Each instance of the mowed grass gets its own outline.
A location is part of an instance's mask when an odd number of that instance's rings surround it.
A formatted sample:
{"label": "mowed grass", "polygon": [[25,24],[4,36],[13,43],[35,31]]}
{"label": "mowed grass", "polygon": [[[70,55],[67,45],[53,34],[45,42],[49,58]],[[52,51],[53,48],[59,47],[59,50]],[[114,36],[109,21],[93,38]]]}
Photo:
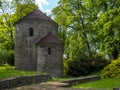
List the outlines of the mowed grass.
{"label": "mowed grass", "polygon": [[14,67],[8,66],[0,66],[0,79],[8,78],[15,77],[26,76],[38,74],[42,74],[44,73],[30,71],[29,71],[15,70]]}
{"label": "mowed grass", "polygon": [[103,89],[104,90],[113,90],[113,88],[118,87],[120,87],[120,79],[114,78],[111,78],[107,79],[102,79],[97,81],[89,82],[83,84],[79,84],[72,87],[73,88],[91,88],[96,89],[101,88],[101,90]]}

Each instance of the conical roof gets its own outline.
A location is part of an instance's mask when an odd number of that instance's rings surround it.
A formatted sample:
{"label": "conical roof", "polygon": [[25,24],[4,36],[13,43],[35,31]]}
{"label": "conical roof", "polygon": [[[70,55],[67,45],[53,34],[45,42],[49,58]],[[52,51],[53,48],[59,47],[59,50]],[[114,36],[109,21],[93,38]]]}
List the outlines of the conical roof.
{"label": "conical roof", "polygon": [[38,9],[37,9],[33,10],[33,11],[29,13],[25,16],[17,21],[15,24],[21,21],[26,20],[46,20],[53,21],[54,23],[54,21],[40,10]]}

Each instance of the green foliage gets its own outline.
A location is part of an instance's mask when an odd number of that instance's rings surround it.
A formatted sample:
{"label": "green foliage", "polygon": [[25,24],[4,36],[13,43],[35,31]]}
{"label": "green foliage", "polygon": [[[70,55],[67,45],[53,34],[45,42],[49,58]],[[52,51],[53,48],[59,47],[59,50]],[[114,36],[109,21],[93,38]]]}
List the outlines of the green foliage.
{"label": "green foliage", "polygon": [[0,65],[5,64],[7,62],[6,58],[7,54],[6,56],[6,51],[4,50],[0,50]]}
{"label": "green foliage", "polygon": [[72,61],[69,59],[65,59],[65,57],[63,61],[64,69],[64,76],[68,75],[66,76],[68,76],[69,67],[69,63]]}
{"label": "green foliage", "polygon": [[101,72],[101,77],[104,78],[120,78],[120,58],[116,60],[114,60],[110,63],[112,64],[107,65]]}
{"label": "green foliage", "polygon": [[[100,45],[100,49],[102,50],[109,55],[111,55],[113,59],[117,59],[119,55],[120,51],[119,53],[120,45],[119,47],[120,39],[120,35],[119,35],[120,33],[119,28],[120,30],[119,26],[120,28],[119,24],[120,25],[118,21],[120,20],[120,7],[116,7],[118,8],[107,8],[107,11],[103,12],[105,13],[100,14],[100,15],[97,21],[96,26],[98,30],[98,36],[102,37],[100,39],[100,40],[102,43]],[[118,4],[118,2],[115,3]]]}
{"label": "green foliage", "polygon": [[30,12],[34,9],[36,8],[35,1],[33,0],[10,0],[12,1],[8,0],[1,0],[2,4],[0,8],[0,64],[7,64],[5,63],[12,65],[14,65],[14,33],[15,27],[14,29],[14,24],[17,20],[21,18]]}
{"label": "green foliage", "polygon": [[14,16],[16,17],[16,21],[17,20],[23,17],[27,14],[34,10],[36,7],[36,5],[34,4],[30,4],[26,3],[28,4],[17,4],[16,7],[15,15]]}
{"label": "green foliage", "polygon": [[1,65],[6,64],[12,65],[13,67],[14,63],[14,51],[13,50],[7,51],[3,49],[4,50],[0,50],[0,63]]}
{"label": "green foliage", "polygon": [[11,51],[7,51],[7,57],[6,55],[7,63],[8,64],[12,66],[14,66],[14,50],[9,50]]}
{"label": "green foliage", "polygon": [[65,48],[65,54],[71,59],[75,58],[79,56],[79,54],[88,54],[86,55],[90,56],[90,52],[92,48],[92,46],[90,49],[90,45],[93,41],[93,34],[92,36],[93,30],[91,25],[90,23],[92,22],[88,22],[88,17],[92,17],[88,15],[91,15],[89,14],[88,14],[89,10],[87,10],[85,6],[87,6],[84,4],[87,4],[86,1],[82,0],[83,1],[74,0],[74,2],[70,0],[62,0],[64,1],[59,1],[58,6],[53,9],[53,17],[54,17],[56,22],[60,25],[59,35],[62,40],[64,40]]}
{"label": "green foliage", "polygon": [[96,72],[100,72],[109,62],[109,61],[105,59],[100,55],[95,55],[95,56],[90,58],[84,55],[85,56],[80,56],[80,57],[73,60],[65,60],[64,62],[64,66],[65,74],[73,76],[76,76],[87,75],[94,72],[95,73]]}
{"label": "green foliage", "polygon": [[71,87],[76,88],[87,88],[85,89],[90,88],[88,89],[92,88],[94,90],[94,89],[97,90],[101,88],[101,90],[113,90],[113,88],[118,87],[120,87],[120,79],[110,78],[108,79],[102,79],[97,81],[89,82],[83,84],[79,84]]}
{"label": "green foliage", "polygon": [[65,52],[64,52],[67,56],[68,58],[73,60],[74,58],[79,57],[80,54],[86,55],[90,57],[94,54],[101,52],[105,57],[107,54],[108,58],[116,59],[120,53],[119,48],[120,50],[120,44],[119,46],[120,40],[120,1],[118,0],[114,1],[110,0],[73,0],[75,1],[69,0],[61,0],[58,2],[58,6],[53,9],[52,14],[55,20],[60,26],[59,30],[59,34],[60,38],[64,41],[65,47]]}

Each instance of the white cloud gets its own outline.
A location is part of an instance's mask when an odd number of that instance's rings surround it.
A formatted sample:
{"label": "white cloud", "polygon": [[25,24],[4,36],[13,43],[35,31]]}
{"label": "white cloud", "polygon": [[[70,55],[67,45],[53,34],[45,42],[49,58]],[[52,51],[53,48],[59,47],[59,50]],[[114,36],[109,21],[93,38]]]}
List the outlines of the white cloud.
{"label": "white cloud", "polygon": [[48,9],[44,10],[47,14],[50,14],[51,13],[51,9]]}
{"label": "white cloud", "polygon": [[36,3],[41,10],[44,10],[44,7],[42,6],[48,6],[49,4],[50,3],[46,0],[36,0]]}

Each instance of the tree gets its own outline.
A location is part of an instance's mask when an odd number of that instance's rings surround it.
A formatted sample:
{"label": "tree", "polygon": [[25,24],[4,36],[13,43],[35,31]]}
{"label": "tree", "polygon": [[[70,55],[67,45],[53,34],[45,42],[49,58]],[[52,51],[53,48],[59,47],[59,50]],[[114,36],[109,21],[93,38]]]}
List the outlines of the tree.
{"label": "tree", "polygon": [[21,18],[27,14],[32,11],[37,7],[35,3],[35,0],[13,0],[12,2],[13,4],[16,8],[15,12],[16,20],[20,19]]}
{"label": "tree", "polygon": [[2,3],[0,9],[0,18],[1,16],[0,23],[0,28],[1,26],[0,31],[0,61],[4,60],[3,61],[3,63],[8,63],[12,65],[13,65],[14,59],[13,60],[14,56],[13,52],[14,48],[14,28],[12,24],[13,24],[14,18],[12,14],[11,13],[13,12],[14,8],[11,7],[13,7],[11,3],[10,2],[10,1],[5,0],[1,0]]}
{"label": "tree", "polygon": [[[65,39],[64,41],[66,50],[65,49],[65,54],[66,52],[68,56],[72,58],[77,57],[81,54],[85,54],[90,57],[91,57],[92,53],[96,53],[96,48],[95,50],[96,44],[93,43],[95,43],[94,34],[96,32],[93,32],[94,28],[93,24],[94,25],[96,19],[95,18],[97,14],[93,16],[91,15],[95,13],[91,11],[88,4],[87,6],[88,1],[82,0],[73,0],[75,1],[67,0],[60,0],[57,7],[53,9],[53,16],[54,16],[56,21],[60,26],[60,32],[60,38]],[[61,36],[65,36],[63,37],[61,37]]]}
{"label": "tree", "polygon": [[[104,9],[102,10],[100,11],[102,11],[100,15],[99,13],[99,17],[97,21],[96,26],[98,28],[96,28],[98,31],[98,37],[100,37],[100,41],[101,43],[99,48],[102,52],[103,49],[107,56],[108,55],[113,59],[117,59],[120,53],[119,51],[120,47],[120,21],[119,23],[120,17],[120,2],[119,0],[113,1],[109,0],[105,0],[105,1],[101,3],[103,5]],[[98,6],[100,7],[100,3]]]}
{"label": "tree", "polygon": [[[35,2],[34,4],[32,1],[35,1],[33,0],[13,0],[12,2],[7,0],[1,0],[2,4],[0,8],[0,19],[1,17],[0,22],[0,59],[1,59],[0,61],[4,60],[4,64],[5,63],[7,63],[11,65],[14,65],[14,32],[15,28],[14,27],[14,23],[19,19],[26,15],[26,14],[30,12],[34,9],[36,8]],[[3,58],[3,57],[7,57],[4,59]],[[2,54],[5,53],[4,55]],[[31,2],[31,5],[30,3]]]}
{"label": "tree", "polygon": [[120,45],[120,39],[119,41],[120,35],[119,27],[120,11],[120,1],[118,0],[114,1],[108,0],[73,0],[75,1],[69,0],[60,0],[58,4],[58,6],[53,9],[53,15],[56,22],[60,25],[59,34],[60,38],[64,40],[65,46],[65,54],[67,54],[67,56],[73,58],[78,57],[81,55],[79,54],[84,54],[90,57],[95,54],[100,53],[104,54],[104,56],[109,56],[109,58],[111,57],[114,59],[118,58],[120,51],[119,53]]}
{"label": "tree", "polygon": [[0,0],[0,6],[2,6],[2,2]]}

